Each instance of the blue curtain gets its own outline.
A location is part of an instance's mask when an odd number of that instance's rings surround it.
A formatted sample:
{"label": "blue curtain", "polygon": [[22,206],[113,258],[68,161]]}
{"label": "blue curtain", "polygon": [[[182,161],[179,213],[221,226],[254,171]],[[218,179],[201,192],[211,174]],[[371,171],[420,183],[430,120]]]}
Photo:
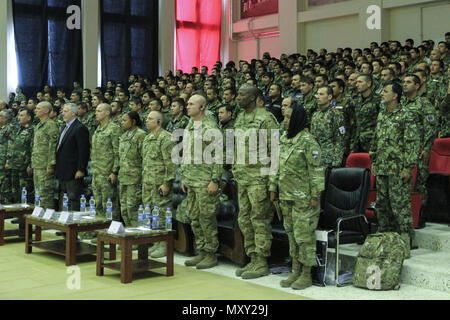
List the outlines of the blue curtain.
{"label": "blue curtain", "polygon": [[102,71],[102,86],[106,86],[107,80],[112,80],[126,84],[130,74],[140,74],[152,78],[156,78],[158,74],[158,0],[101,0],[101,12],[102,38],[101,43]]}
{"label": "blue curtain", "polygon": [[17,56],[19,85],[24,91],[27,96],[32,96],[46,84],[54,88],[64,88],[68,90],[72,89],[73,81],[77,80],[82,82],[82,43],[81,30],[69,30],[66,25],[66,21],[69,16],[66,11],[70,5],[77,5],[81,7],[81,0],[13,0],[13,16]]}

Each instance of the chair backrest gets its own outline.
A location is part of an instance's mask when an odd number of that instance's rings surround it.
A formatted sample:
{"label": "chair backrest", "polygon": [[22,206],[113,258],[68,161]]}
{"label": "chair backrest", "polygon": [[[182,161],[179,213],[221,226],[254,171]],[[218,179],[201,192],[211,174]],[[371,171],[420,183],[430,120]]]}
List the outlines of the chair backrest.
{"label": "chair backrest", "polygon": [[434,143],[433,147],[431,151],[429,165],[429,170],[430,174],[437,174],[450,175],[450,138],[444,138],[442,139],[436,139]]}
{"label": "chair backrest", "polygon": [[[356,215],[364,215],[369,195],[370,181],[370,174],[368,169],[360,168],[341,168],[330,171],[327,169],[325,185],[325,189],[321,201],[321,205],[322,213],[320,218],[319,227],[322,229],[331,229],[336,230],[336,221],[338,218]],[[363,219],[359,219],[341,223],[342,230],[356,231],[364,233],[367,233],[368,227]]]}
{"label": "chair backrest", "polygon": [[[371,172],[371,161],[369,153],[354,153],[349,155],[346,161],[346,168],[365,168],[370,170]],[[370,177],[371,177],[370,189],[375,189],[375,177],[371,173]]]}

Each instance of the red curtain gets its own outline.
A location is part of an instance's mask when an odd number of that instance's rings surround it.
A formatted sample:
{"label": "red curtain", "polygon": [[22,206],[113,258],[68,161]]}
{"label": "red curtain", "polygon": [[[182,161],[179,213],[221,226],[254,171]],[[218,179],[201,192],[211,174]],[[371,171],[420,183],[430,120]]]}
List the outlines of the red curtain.
{"label": "red curtain", "polygon": [[221,0],[176,0],[176,37],[177,41],[176,50],[176,70],[180,69],[189,74],[194,66],[200,69],[201,66],[207,66],[210,71],[214,65],[220,58],[221,26]]}

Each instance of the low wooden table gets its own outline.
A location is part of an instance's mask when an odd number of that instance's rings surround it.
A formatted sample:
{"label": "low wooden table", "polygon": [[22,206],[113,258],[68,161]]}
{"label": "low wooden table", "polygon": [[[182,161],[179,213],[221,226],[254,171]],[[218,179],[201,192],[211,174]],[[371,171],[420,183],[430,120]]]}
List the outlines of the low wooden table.
{"label": "low wooden table", "polygon": [[[63,224],[56,221],[48,220],[27,215],[25,225],[25,254],[32,254],[32,247],[34,247],[60,255],[65,256],[66,266],[76,265],[76,260],[77,256],[92,255],[96,253],[96,246],[80,242],[77,241],[77,234],[80,232],[92,231],[104,229],[110,227],[111,221],[100,219],[82,222],[78,221],[68,224]],[[31,238],[31,233],[33,225],[45,228],[58,230],[66,233],[66,239],[47,241],[39,241],[33,242]],[[110,259],[115,260],[115,249],[110,248]]]}
{"label": "low wooden table", "polygon": [[[25,215],[31,215],[34,209],[33,205],[25,207],[20,204],[14,204],[12,205],[4,205],[0,210],[0,246],[3,246],[5,243],[5,237],[12,237],[16,236],[20,237],[24,237],[25,233],[25,223],[19,223],[19,228],[15,230],[5,230],[5,219],[18,218],[25,217]],[[35,233],[35,237],[36,241],[41,241],[41,227],[36,227]]]}
{"label": "low wooden table", "polygon": [[[173,276],[174,272],[173,262],[174,263],[173,255],[174,253],[174,235],[175,231],[167,231],[159,230],[144,232],[138,232],[126,233],[121,235],[109,234],[106,229],[98,232],[97,241],[97,267],[96,276],[104,276],[104,268],[112,269],[120,272],[120,278],[122,283],[132,283],[132,273],[145,271],[153,269],[166,267],[166,276]],[[149,244],[163,241],[167,242],[167,260],[165,264],[157,261],[148,259],[148,254]],[[121,245],[121,262],[109,263],[104,263],[104,243],[110,243],[110,249],[116,250],[116,245]],[[133,245],[138,245],[138,260],[132,260],[132,249]]]}

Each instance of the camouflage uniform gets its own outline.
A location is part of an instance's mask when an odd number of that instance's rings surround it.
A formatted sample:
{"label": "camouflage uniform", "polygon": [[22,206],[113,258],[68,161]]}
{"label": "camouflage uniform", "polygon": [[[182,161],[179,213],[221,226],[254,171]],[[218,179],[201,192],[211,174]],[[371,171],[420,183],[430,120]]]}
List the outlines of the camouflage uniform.
{"label": "camouflage uniform", "polygon": [[218,112],[219,108],[223,105],[222,104],[220,100],[215,101],[217,102],[212,103],[208,103],[206,109],[212,112],[216,118],[217,120]]}
{"label": "camouflage uniform", "polygon": [[342,165],[345,148],[345,136],[346,132],[343,113],[340,112],[331,105],[323,110],[319,109],[313,116],[311,126],[311,134],[313,135],[320,146],[322,153],[321,159],[323,167],[339,167]]}
{"label": "camouflage uniform", "polygon": [[[434,141],[437,136],[439,128],[438,113],[436,109],[432,105],[427,98],[418,96],[409,101],[405,96],[402,102],[404,107],[415,115],[416,124],[419,129],[420,144],[419,155],[424,151],[430,154]],[[416,191],[422,194],[422,207],[426,205],[428,197],[426,184],[429,176],[428,162],[424,163],[423,159],[419,159],[417,165],[417,175],[415,187]]]}
{"label": "camouflage uniform", "polygon": [[167,128],[166,130],[171,133],[178,129],[185,129],[187,126],[189,122],[189,117],[183,115],[178,119],[172,118],[172,120],[168,123]]}
{"label": "camouflage uniform", "polygon": [[13,127],[9,124],[6,124],[4,127],[0,128],[0,187],[1,185],[0,193],[1,191],[0,198],[0,203],[10,203],[11,191],[10,180],[7,175],[7,171],[5,167],[7,157],[7,153],[9,141],[11,139],[11,135]]}
{"label": "camouflage uniform", "polygon": [[445,99],[439,104],[439,107],[441,119],[441,126],[439,136],[441,138],[450,137],[450,94],[447,94]]}
{"label": "camouflage uniform", "polygon": [[447,94],[448,88],[448,79],[442,75],[437,76],[439,77],[434,78],[430,77],[427,84],[427,89],[434,93],[434,96],[435,100],[430,100],[431,103],[435,106],[439,106],[440,102],[444,99]]}
{"label": "camouflage uniform", "polygon": [[410,173],[412,177],[412,171],[417,162],[420,145],[420,132],[416,122],[414,113],[406,107],[399,105],[394,111],[390,112],[384,107],[382,109],[378,117],[377,124],[370,155],[377,179],[377,197],[376,210],[379,227],[379,232],[390,232],[407,233],[412,237],[414,233],[411,204],[411,190],[412,178],[405,181],[401,178],[401,173],[406,172]]}
{"label": "camouflage uniform", "polygon": [[21,191],[24,186],[27,191],[27,203],[34,203],[34,198],[33,177],[27,174],[27,168],[31,168],[31,158],[33,139],[33,129],[30,125],[26,128],[22,126],[13,131],[8,145],[7,160],[11,190],[11,203],[20,203],[21,199]]}
{"label": "camouflage uniform", "polygon": [[142,202],[142,145],[147,134],[144,130],[138,128],[128,131],[122,134],[119,141],[119,148],[120,168],[119,173],[120,191],[121,213],[122,218],[126,226],[137,227],[137,213],[139,206]]}
{"label": "camouflage uniform", "polygon": [[280,168],[278,174],[271,176],[269,190],[273,192],[278,192],[282,210],[284,227],[288,236],[289,242],[289,249],[291,257],[295,260],[306,266],[316,266],[316,253],[315,229],[317,228],[320,211],[320,205],[313,209],[310,208],[311,200],[319,201],[321,192],[324,188],[324,171],[320,157],[320,147],[313,136],[306,131],[302,131],[295,137],[291,139],[287,139],[287,133],[284,133],[280,140]]}
{"label": "camouflage uniform", "polygon": [[355,109],[353,104],[350,99],[344,97],[343,99],[335,100],[332,103],[335,108],[342,113],[344,118],[345,134],[345,146],[344,159],[348,156],[350,152],[350,142],[355,125],[355,120],[354,115]]}
{"label": "camouflage uniform", "polygon": [[[263,165],[260,160],[255,164],[251,164],[249,154],[249,139],[245,137],[245,164],[238,163],[238,152],[242,152],[238,142],[240,136],[238,131],[236,132],[235,155],[235,160],[232,171],[235,179],[238,184],[238,190],[239,212],[238,220],[239,226],[244,236],[244,245],[246,253],[249,257],[253,254],[266,258],[270,256],[270,252],[272,240],[271,223],[273,216],[273,208],[269,198],[268,191],[269,175],[262,175],[262,169],[266,169],[267,165]],[[241,112],[238,116],[235,123],[235,130],[241,130],[245,133],[248,130],[254,129],[259,137],[259,130],[263,129],[267,130],[267,143],[268,155],[270,158],[271,138],[273,129],[278,134],[278,124],[274,116],[269,112],[264,109],[256,108],[251,113]],[[250,151],[256,151],[256,148]]]}
{"label": "camouflage uniform", "polygon": [[381,101],[380,97],[375,95],[372,91],[370,96],[364,99],[360,93],[355,103],[355,120],[356,128],[354,131],[351,141],[350,149],[354,152],[369,152],[375,129]]}
{"label": "camouflage uniform", "polygon": [[[203,136],[208,129],[218,129],[217,124],[205,116],[202,121],[197,122],[191,121],[186,128],[183,142],[185,149],[183,153],[183,164],[181,165],[180,172],[183,185],[188,186],[187,210],[195,240],[195,244],[197,251],[212,254],[216,252],[219,246],[216,213],[216,208],[219,202],[219,193],[213,196],[207,193],[207,188],[209,184],[213,180],[220,185],[220,182],[223,171],[222,164],[206,164],[208,163],[195,164],[195,160],[202,160],[194,156],[194,139],[198,139]],[[203,141],[202,149],[202,153],[209,144]],[[190,156],[188,156],[186,150],[190,150]]]}
{"label": "camouflage uniform", "polygon": [[113,173],[118,175],[119,169],[119,138],[122,130],[110,120],[109,122],[97,128],[92,138],[91,158],[92,184],[92,189],[96,202],[96,206],[97,216],[106,217],[106,204],[109,197],[113,204],[113,211],[114,219],[119,220],[119,207],[117,193],[117,186],[110,183],[109,176]]}
{"label": "camouflage uniform", "polygon": [[309,128],[311,127],[311,121],[314,113],[316,112],[317,108],[317,100],[315,97],[314,89],[310,93],[305,96],[301,96],[303,97],[297,102],[305,108],[307,115],[307,123],[306,127]]}
{"label": "camouflage uniform", "polygon": [[54,169],[56,164],[56,149],[60,130],[56,123],[52,119],[48,119],[43,122],[41,121],[39,125],[34,129],[34,138],[32,156],[32,165],[34,176],[34,185],[36,189],[39,189],[40,193],[40,199],[41,207],[45,208],[54,209],[55,174],[49,175],[48,176],[47,169]]}
{"label": "camouflage uniform", "polygon": [[[176,166],[172,161],[171,154],[175,144],[171,140],[171,134],[163,129],[161,129],[155,134],[150,132],[144,139],[142,147],[142,157],[143,161],[142,166],[142,198],[144,206],[148,204],[152,207],[158,206],[160,211],[159,218],[160,226],[163,226],[165,222],[165,214],[168,208],[172,208],[172,184],[176,174]],[[170,188],[169,194],[164,197],[161,196],[158,189],[162,184]]]}
{"label": "camouflage uniform", "polygon": [[82,117],[80,117],[78,118],[80,122],[86,126],[89,132],[89,135],[90,143],[92,143],[92,137],[94,134],[99,124],[95,117],[95,112],[93,118],[92,113],[87,113]]}

